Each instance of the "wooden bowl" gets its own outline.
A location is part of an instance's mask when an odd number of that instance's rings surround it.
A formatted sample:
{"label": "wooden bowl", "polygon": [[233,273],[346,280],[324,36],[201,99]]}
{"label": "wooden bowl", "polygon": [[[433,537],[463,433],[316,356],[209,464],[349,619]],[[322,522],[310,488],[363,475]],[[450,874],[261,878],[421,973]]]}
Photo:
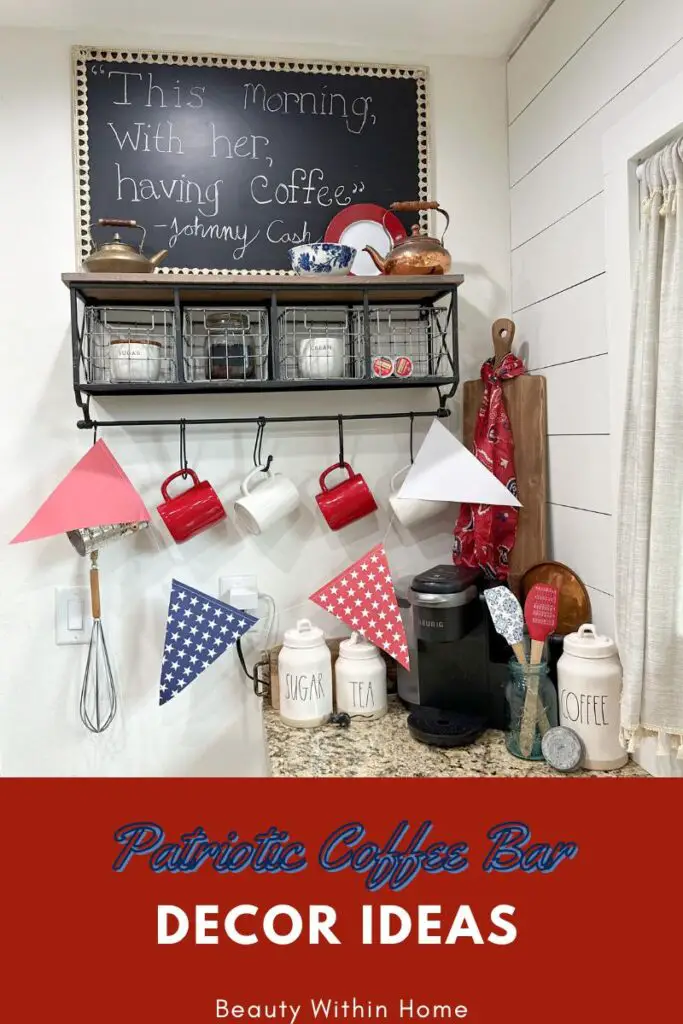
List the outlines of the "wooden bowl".
{"label": "wooden bowl", "polygon": [[592,622],[592,614],[590,598],[585,585],[575,572],[565,565],[554,561],[545,561],[529,568],[520,579],[519,592],[520,601],[523,607],[529,591],[534,584],[543,583],[551,585],[559,591],[558,623],[555,633],[564,636],[576,631],[581,625]]}

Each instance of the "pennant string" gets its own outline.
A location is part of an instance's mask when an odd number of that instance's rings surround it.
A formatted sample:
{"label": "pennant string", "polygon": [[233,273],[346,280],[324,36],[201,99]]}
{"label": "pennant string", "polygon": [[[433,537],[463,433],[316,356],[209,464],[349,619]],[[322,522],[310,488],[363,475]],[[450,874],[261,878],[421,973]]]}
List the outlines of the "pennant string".
{"label": "pennant string", "polygon": [[98,437],[98,427],[96,424],[93,429],[93,440],[92,442],[93,446],[97,443]]}
{"label": "pennant string", "polygon": [[410,412],[409,446],[410,460],[411,467],[414,463],[414,422],[415,416],[414,412]]}

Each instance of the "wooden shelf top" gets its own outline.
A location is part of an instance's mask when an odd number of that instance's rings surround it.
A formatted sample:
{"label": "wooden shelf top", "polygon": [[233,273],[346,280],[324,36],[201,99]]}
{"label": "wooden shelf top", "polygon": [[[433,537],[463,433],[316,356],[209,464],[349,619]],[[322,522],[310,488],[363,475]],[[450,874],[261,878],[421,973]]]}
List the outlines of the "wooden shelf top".
{"label": "wooden shelf top", "polygon": [[380,275],[365,277],[344,276],[332,280],[325,276],[261,275],[125,274],[64,273],[61,279],[68,288],[75,289],[83,299],[99,302],[169,303],[174,301],[174,291],[178,289],[182,303],[252,302],[266,303],[274,292],[280,301],[288,303],[318,303],[361,302],[366,291],[371,302],[388,304],[430,302],[443,297],[463,283],[463,275],[412,276]]}

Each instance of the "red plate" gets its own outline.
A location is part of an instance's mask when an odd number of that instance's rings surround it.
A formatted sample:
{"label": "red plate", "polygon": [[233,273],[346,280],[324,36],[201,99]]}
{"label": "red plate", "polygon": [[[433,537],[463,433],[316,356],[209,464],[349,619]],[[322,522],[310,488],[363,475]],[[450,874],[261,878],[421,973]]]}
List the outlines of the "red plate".
{"label": "red plate", "polygon": [[345,208],[332,219],[325,233],[324,241],[349,245],[358,250],[350,272],[355,275],[366,276],[380,274],[368,254],[363,252],[364,245],[371,245],[383,256],[387,255],[392,246],[405,239],[407,232],[398,217],[392,212],[376,204],[354,204]]}

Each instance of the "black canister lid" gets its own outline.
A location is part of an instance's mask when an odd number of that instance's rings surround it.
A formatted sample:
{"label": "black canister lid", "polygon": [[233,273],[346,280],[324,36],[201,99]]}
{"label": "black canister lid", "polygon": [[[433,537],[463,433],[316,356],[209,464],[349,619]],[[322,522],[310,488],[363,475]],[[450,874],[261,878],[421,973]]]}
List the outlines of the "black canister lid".
{"label": "black canister lid", "polygon": [[481,575],[479,570],[466,568],[458,566],[445,564],[436,566],[414,577],[411,589],[417,593],[449,595],[461,593],[476,584]]}

